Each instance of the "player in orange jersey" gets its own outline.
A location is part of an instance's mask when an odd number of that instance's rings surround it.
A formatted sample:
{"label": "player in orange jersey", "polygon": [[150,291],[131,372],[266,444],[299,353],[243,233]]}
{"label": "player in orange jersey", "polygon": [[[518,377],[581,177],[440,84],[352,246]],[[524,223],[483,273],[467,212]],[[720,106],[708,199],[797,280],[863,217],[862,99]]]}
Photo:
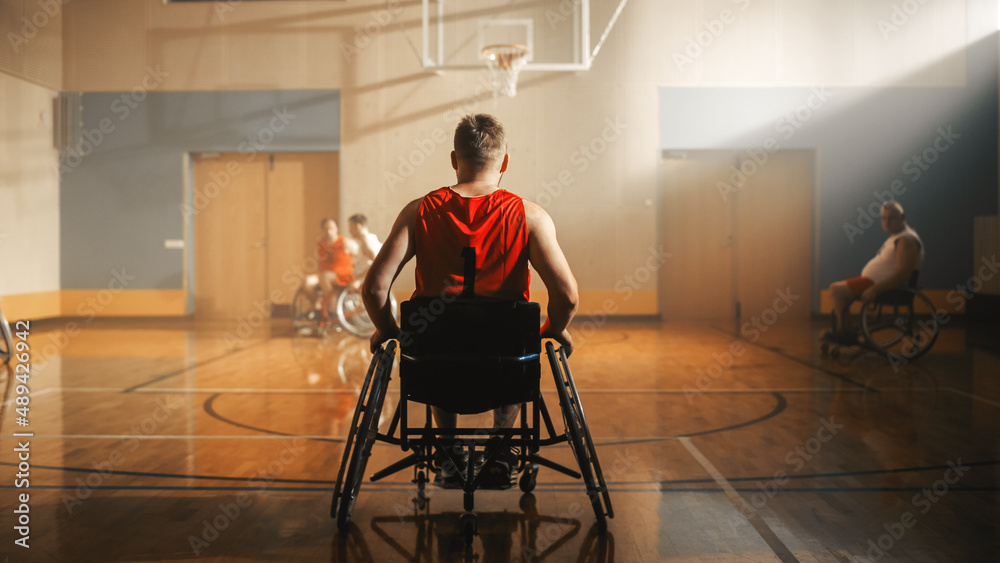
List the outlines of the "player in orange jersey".
{"label": "player in orange jersey", "polygon": [[319,261],[318,283],[323,291],[322,301],[317,298],[315,306],[321,310],[323,321],[320,326],[326,325],[328,311],[331,303],[339,296],[340,291],[354,280],[354,255],[360,252],[357,243],[350,238],[340,235],[336,221],[330,218],[325,218],[320,222],[324,233],[317,239],[316,246],[317,257]]}

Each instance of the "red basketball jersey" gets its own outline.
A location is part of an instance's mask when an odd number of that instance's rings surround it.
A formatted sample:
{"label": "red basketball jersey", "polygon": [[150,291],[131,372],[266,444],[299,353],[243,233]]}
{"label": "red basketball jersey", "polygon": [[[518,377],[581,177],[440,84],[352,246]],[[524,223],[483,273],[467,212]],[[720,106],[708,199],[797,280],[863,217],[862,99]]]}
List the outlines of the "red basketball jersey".
{"label": "red basketball jersey", "polygon": [[498,190],[486,196],[468,198],[460,196],[447,186],[434,191],[425,196],[420,204],[414,232],[416,261],[416,289],[413,295],[433,297],[445,294],[462,294],[464,289],[474,289],[474,296],[516,299],[529,299],[528,234],[523,201],[520,197],[504,190]]}
{"label": "red basketball jersey", "polygon": [[341,234],[335,242],[329,242],[322,238],[317,239],[317,253],[319,258],[321,270],[334,272],[339,285],[345,285],[353,281],[353,273],[354,267],[352,258],[346,249],[346,239]]}

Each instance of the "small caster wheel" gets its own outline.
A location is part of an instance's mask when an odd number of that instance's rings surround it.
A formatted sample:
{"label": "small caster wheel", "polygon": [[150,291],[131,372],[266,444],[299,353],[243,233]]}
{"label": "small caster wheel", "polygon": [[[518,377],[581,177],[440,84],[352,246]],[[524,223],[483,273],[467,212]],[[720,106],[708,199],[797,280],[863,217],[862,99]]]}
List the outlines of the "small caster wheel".
{"label": "small caster wheel", "polygon": [[825,356],[829,354],[831,348],[829,344],[825,342],[821,344],[821,354]]}
{"label": "small caster wheel", "polygon": [[412,482],[417,484],[417,493],[413,501],[414,504],[419,511],[425,508],[427,504],[427,499],[425,491],[425,485],[428,481],[426,477],[426,473],[422,470],[417,472],[416,478]]}
{"label": "small caster wheel", "polygon": [[527,516],[532,517],[537,515],[537,500],[532,493],[525,493],[519,501],[519,507]]}
{"label": "small caster wheel", "polygon": [[533,491],[536,485],[538,469],[539,469],[538,464],[532,464],[524,470],[519,480],[519,488],[524,493],[529,493]]}
{"label": "small caster wheel", "polygon": [[473,539],[478,533],[478,524],[476,514],[466,513],[461,516],[461,526],[463,531],[465,544],[467,547],[472,545]]}

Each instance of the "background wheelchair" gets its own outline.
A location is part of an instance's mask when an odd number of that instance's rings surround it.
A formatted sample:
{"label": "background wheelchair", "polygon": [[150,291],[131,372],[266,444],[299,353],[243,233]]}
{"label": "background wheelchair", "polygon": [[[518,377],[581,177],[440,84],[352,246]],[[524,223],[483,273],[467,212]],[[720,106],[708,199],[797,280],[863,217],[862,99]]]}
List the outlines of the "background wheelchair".
{"label": "background wheelchair", "polygon": [[[872,303],[861,308],[858,336],[860,346],[874,351],[895,361],[916,359],[929,351],[938,337],[940,325],[934,304],[920,290],[917,284],[919,271],[914,271],[907,287],[885,291],[878,295]],[[821,350],[824,355],[828,354],[836,358],[846,346],[824,341],[821,345]],[[925,310],[929,313],[917,313],[918,309]]]}
{"label": "background wheelchair", "polygon": [[6,363],[12,357],[14,350],[13,335],[8,321],[3,312],[2,307],[0,307],[0,363]]}
{"label": "background wheelchair", "polygon": [[[361,338],[368,338],[374,333],[375,328],[368,316],[359,290],[349,285],[342,289],[337,299],[330,302],[327,314],[328,321],[336,320],[339,326],[354,336]],[[297,290],[292,303],[292,322],[294,330],[298,333],[309,334],[321,334],[320,322],[323,318],[322,310],[315,307],[315,302],[323,300],[323,291],[317,279],[311,291],[302,286]],[[390,296],[394,314],[398,314],[398,304],[394,296]],[[307,277],[306,284],[310,283]]]}
{"label": "background wheelchair", "polygon": [[[478,299],[415,298],[403,303],[400,342],[400,399],[386,433],[380,432],[378,423],[396,352],[396,342],[390,341],[380,349],[371,362],[351,424],[335,486],[331,511],[341,532],[347,532],[374,442],[379,441],[399,446],[410,454],[370,476],[374,482],[402,470],[413,467],[417,509],[426,505],[425,488],[430,474],[441,472],[434,452],[445,447],[443,440],[457,439],[473,461],[492,436],[502,436],[503,445],[510,445],[517,454],[517,483],[524,494],[534,490],[539,466],[545,466],[577,479],[582,478],[600,530],[606,529],[606,518],[613,518],[613,508],[580,399],[563,349],[546,342],[546,353],[558,393],[565,431],[557,434],[540,390],[539,304],[535,303]],[[437,428],[432,425],[431,406],[462,414],[480,413],[508,404],[520,404],[519,423],[510,429],[474,428]],[[460,474],[464,511],[461,524],[467,546],[472,543],[478,525],[474,510],[474,495],[484,475],[471,460]],[[568,442],[580,471],[566,467],[539,455],[540,447]],[[423,405],[423,425],[410,427],[408,412],[411,401]],[[482,467],[489,465],[497,450],[484,458]],[[449,451],[449,461],[460,465]]]}

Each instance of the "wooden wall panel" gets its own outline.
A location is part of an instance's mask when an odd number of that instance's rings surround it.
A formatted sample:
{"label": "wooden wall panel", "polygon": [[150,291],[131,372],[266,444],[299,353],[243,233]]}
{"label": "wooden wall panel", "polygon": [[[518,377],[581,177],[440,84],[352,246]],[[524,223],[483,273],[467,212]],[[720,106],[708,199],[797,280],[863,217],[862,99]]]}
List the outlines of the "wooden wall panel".
{"label": "wooden wall panel", "polygon": [[722,199],[715,182],[726,180],[735,161],[733,153],[728,151],[698,151],[681,158],[664,160],[662,167],[660,210],[660,235],[665,251],[672,254],[667,265],[659,274],[660,312],[665,320],[692,319],[725,319],[733,317],[733,266],[731,249],[732,215],[732,202]]}
{"label": "wooden wall panel", "polygon": [[315,240],[320,234],[320,219],[326,217],[335,217],[343,235],[348,236],[346,220],[348,212],[342,218],[339,209],[339,154],[334,152],[312,152],[308,153],[277,153],[273,155],[273,166],[268,172],[268,296],[274,303],[289,304],[304,274],[315,272]]}
{"label": "wooden wall panel", "polygon": [[[1000,275],[993,271],[987,264],[995,264],[1000,257],[1000,220],[997,215],[975,217],[974,228],[973,275],[979,277],[983,285],[981,293],[989,295],[1000,295]],[[980,278],[980,270],[983,274]]]}

